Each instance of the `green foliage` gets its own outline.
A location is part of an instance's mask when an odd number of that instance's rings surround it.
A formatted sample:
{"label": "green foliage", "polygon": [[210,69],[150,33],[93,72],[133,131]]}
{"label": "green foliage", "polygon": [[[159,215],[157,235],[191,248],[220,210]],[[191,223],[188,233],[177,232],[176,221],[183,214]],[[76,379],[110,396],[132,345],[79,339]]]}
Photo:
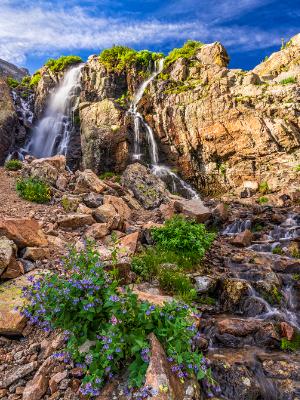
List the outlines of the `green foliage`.
{"label": "green foliage", "polygon": [[188,41],[184,43],[183,47],[179,48],[174,48],[165,59],[165,64],[164,62],[165,67],[166,67],[175,62],[177,59],[182,58],[189,59],[195,56],[196,53],[198,49],[200,49],[203,45],[204,44],[198,41],[188,40]]}
{"label": "green foliage", "polygon": [[16,183],[16,188],[20,196],[21,197],[27,200],[38,203],[46,203],[50,201],[51,197],[51,189],[47,184],[40,180],[36,178],[22,178]]}
{"label": "green foliage", "polygon": [[12,171],[16,171],[22,169],[23,165],[21,161],[17,159],[13,159],[6,161],[4,166],[6,170]]}
{"label": "green foliage", "polygon": [[282,338],[281,341],[281,349],[284,351],[292,351],[292,352],[300,350],[300,333],[296,333],[292,339],[293,340],[289,340],[286,338]]}
{"label": "green foliage", "polygon": [[258,203],[262,205],[268,203],[269,199],[267,197],[263,196],[261,196],[260,198],[259,196]]}
{"label": "green foliage", "polygon": [[164,91],[165,94],[178,94],[183,93],[187,91],[192,90],[197,86],[201,84],[201,81],[199,80],[194,80],[189,82],[185,81],[186,82],[180,81],[170,81],[167,86],[167,87]]}
{"label": "green foliage", "polygon": [[15,79],[11,77],[8,77],[7,79],[7,83],[9,87],[13,89],[14,88],[18,87],[20,84],[20,82]]}
{"label": "green foliage", "polygon": [[196,265],[200,263],[215,237],[215,233],[209,233],[206,229],[204,225],[189,221],[180,216],[176,216],[166,222],[164,227],[160,228],[154,228],[150,231],[155,242],[155,247],[149,247],[140,254],[134,257],[132,261],[132,270],[144,280],[152,280],[157,278],[161,287],[169,293],[177,296],[188,303],[195,299],[196,293],[190,278],[186,275],[186,271],[192,270]]}
{"label": "green foliage", "polygon": [[31,78],[30,76],[24,76],[21,81],[21,85],[24,86],[28,86],[30,84]]}
{"label": "green foliage", "polygon": [[289,77],[285,79],[284,79],[279,82],[280,84],[285,85],[297,83],[297,79],[294,77]]}
{"label": "green foliage", "polygon": [[41,78],[41,74],[40,71],[38,71],[34,73],[30,81],[29,85],[31,88],[36,87],[39,82]]}
{"label": "green foliage", "polygon": [[265,180],[263,183],[262,181],[259,185],[258,189],[260,193],[264,195],[265,194],[269,193],[269,187],[267,182]]}
{"label": "green foliage", "polygon": [[158,249],[164,251],[168,250],[173,252],[176,254],[190,259],[196,263],[202,260],[205,254],[206,250],[208,250],[212,243],[215,237],[215,233],[209,233],[206,229],[205,225],[191,221],[181,216],[174,216],[174,217],[166,221],[164,226],[159,228],[154,228],[151,230],[152,236]]}
{"label": "green foliage", "polygon": [[296,172],[300,172],[300,164],[296,166],[295,170]]}
{"label": "green foliage", "polygon": [[111,180],[118,183],[121,181],[121,175],[111,171],[107,171],[99,175],[99,178],[102,180]]}
{"label": "green foliage", "polygon": [[272,254],[283,255],[284,253],[283,249],[279,246],[277,246],[273,248],[272,253]]}
{"label": "green foliage", "polygon": [[[91,243],[87,243],[86,248],[78,253],[73,249],[64,261],[65,270],[63,274],[46,274],[23,291],[29,302],[22,313],[33,323],[37,323],[45,329],[58,328],[64,330],[67,335],[66,350],[53,356],[68,361],[71,357],[75,363],[80,363],[83,367],[85,375],[80,393],[90,396],[97,396],[105,383],[127,366],[129,373],[128,383],[130,388],[140,388],[143,384],[150,357],[149,333],[154,333],[163,346],[178,378],[183,381],[185,376],[192,376],[196,373],[198,379],[211,376],[203,364],[203,356],[194,344],[198,336],[195,323],[191,316],[192,310],[188,306],[174,302],[161,307],[157,307],[146,302],[140,302],[135,294],[128,289],[121,292],[117,290],[119,283],[112,274],[106,271],[100,261],[100,257]],[[83,351],[81,346],[87,343],[91,344]]]}
{"label": "green foliage", "polygon": [[126,108],[128,104],[129,97],[128,92],[125,92],[121,97],[115,100],[115,102],[117,102],[121,107]]}
{"label": "green foliage", "polygon": [[149,64],[163,57],[163,53],[157,53],[146,50],[137,51],[128,47],[127,46],[116,46],[111,47],[113,48],[103,50],[99,57],[99,62],[110,72],[121,72],[126,69],[130,69],[135,64],[137,68],[142,69],[148,68]]}
{"label": "green foliage", "polygon": [[83,62],[82,58],[78,56],[71,55],[69,56],[62,56],[59,58],[55,60],[56,59],[49,59],[45,64],[51,71],[56,72],[62,71],[64,70],[71,65],[76,64]]}

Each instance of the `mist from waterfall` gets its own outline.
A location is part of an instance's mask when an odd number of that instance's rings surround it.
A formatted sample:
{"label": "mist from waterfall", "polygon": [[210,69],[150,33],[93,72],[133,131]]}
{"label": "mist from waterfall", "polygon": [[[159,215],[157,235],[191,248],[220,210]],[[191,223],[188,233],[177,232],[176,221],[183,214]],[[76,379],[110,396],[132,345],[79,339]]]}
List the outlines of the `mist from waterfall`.
{"label": "mist from waterfall", "polygon": [[73,132],[75,131],[74,116],[74,111],[77,109],[79,101],[81,70],[84,64],[80,64],[69,69],[65,74],[63,79],[55,89],[51,95],[44,115],[35,126],[29,143],[26,148],[29,153],[39,158],[52,156],[58,154],[67,155],[68,145]]}
{"label": "mist from waterfall", "polygon": [[129,110],[129,113],[133,116],[134,128],[134,143],[133,160],[142,160],[143,154],[141,148],[141,126],[143,126],[146,133],[146,137],[149,147],[149,151],[152,173],[158,176],[165,181],[170,181],[171,190],[174,192],[180,191],[189,198],[200,198],[197,193],[189,184],[184,181],[168,167],[159,163],[159,155],[158,148],[154,133],[149,124],[145,121],[143,117],[138,111],[138,105],[146,89],[153,80],[162,72],[164,64],[164,59],[160,59],[155,64],[155,69],[148,79],[143,82],[137,90],[135,94]]}

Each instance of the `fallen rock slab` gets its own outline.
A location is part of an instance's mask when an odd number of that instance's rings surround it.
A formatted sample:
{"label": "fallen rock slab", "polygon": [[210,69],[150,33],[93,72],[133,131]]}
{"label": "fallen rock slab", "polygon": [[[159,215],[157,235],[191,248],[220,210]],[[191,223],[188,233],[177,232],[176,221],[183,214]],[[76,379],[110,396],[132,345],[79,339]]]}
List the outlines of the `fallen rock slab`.
{"label": "fallen rock slab", "polygon": [[76,171],[77,177],[75,188],[75,193],[90,193],[88,192],[102,193],[107,187],[107,185],[102,181],[99,178],[92,170],[87,169],[83,171]]}
{"label": "fallen rock slab", "polygon": [[91,215],[87,214],[82,214],[77,213],[73,214],[70,214],[61,218],[58,222],[58,225],[63,228],[70,228],[75,229],[80,228],[87,225],[91,225],[96,222],[95,221]]}
{"label": "fallen rock slab", "polygon": [[251,231],[247,229],[246,230],[242,232],[235,236],[236,237],[232,240],[232,244],[238,247],[246,247],[250,245],[253,238],[253,235]]}
{"label": "fallen rock slab", "polygon": [[14,241],[18,248],[33,247],[40,247],[47,246],[48,242],[37,221],[33,219],[22,218],[18,219],[7,218],[0,218],[0,234]]}
{"label": "fallen rock slab", "polygon": [[210,218],[211,214],[211,210],[205,206],[204,206],[203,202],[199,199],[193,199],[189,200],[183,199],[181,200],[175,200],[174,205],[175,210],[188,217],[195,219],[196,222],[201,223],[205,222],[206,221]]}

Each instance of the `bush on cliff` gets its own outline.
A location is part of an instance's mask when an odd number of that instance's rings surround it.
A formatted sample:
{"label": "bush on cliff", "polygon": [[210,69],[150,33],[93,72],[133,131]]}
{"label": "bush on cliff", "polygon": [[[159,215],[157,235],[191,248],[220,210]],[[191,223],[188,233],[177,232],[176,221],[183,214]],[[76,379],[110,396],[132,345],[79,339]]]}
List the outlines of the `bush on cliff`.
{"label": "bush on cliff", "polygon": [[190,59],[190,58],[194,57],[198,49],[200,49],[203,45],[204,44],[198,41],[189,40],[180,48],[174,48],[165,59],[165,63],[164,64],[166,68],[168,66],[180,58]]}
{"label": "bush on cliff", "polygon": [[157,53],[146,50],[137,51],[128,47],[124,46],[113,46],[112,48],[103,50],[99,57],[99,62],[110,72],[120,72],[135,65],[139,68],[143,69],[148,67],[150,63],[155,61],[163,57],[163,53]]}
{"label": "bush on cliff", "polygon": [[40,71],[38,71],[34,73],[29,83],[29,86],[32,88],[38,84],[41,78],[41,74]]}
{"label": "bush on cliff", "polygon": [[[173,302],[162,307],[155,306],[145,301],[138,301],[138,297],[128,289],[123,291],[117,290],[119,283],[115,278],[115,274],[105,270],[98,254],[91,243],[87,243],[85,249],[79,252],[72,250],[64,262],[65,271],[60,275],[50,274],[33,283],[33,286],[24,289],[24,293],[29,302],[23,312],[31,323],[38,324],[46,330],[57,328],[64,330],[67,336],[66,351],[54,355],[69,363],[70,358],[84,369],[85,376],[81,388],[82,395],[97,396],[102,387],[125,367],[128,367],[129,375],[128,381],[129,393],[143,385],[150,358],[149,334],[154,333],[164,347],[175,375],[182,381],[189,376],[195,376],[199,379],[209,376],[204,359],[196,343],[199,336],[195,322],[191,316],[193,311],[186,305]],[[148,388],[143,388],[133,396],[139,398],[146,398]]]}
{"label": "bush on cliff", "polygon": [[82,58],[78,56],[71,55],[69,56],[62,56],[59,58],[55,60],[56,59],[49,59],[45,64],[51,71],[56,72],[62,71],[66,69],[68,66],[76,64],[83,62]]}
{"label": "bush on cliff", "polygon": [[47,184],[40,180],[36,178],[22,178],[16,183],[16,188],[20,196],[26,200],[38,203],[46,203],[50,201],[51,197],[51,189]]}
{"label": "bush on cliff", "polygon": [[19,82],[15,79],[11,77],[8,77],[7,79],[7,83],[10,88],[15,88],[19,86],[20,82]]}

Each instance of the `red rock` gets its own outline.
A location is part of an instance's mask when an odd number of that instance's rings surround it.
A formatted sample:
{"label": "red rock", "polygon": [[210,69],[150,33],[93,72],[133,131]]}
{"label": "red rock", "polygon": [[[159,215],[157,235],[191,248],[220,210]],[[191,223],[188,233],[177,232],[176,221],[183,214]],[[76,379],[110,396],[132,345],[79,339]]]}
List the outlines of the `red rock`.
{"label": "red rock", "polygon": [[122,219],[125,220],[129,220],[131,216],[131,210],[123,199],[119,197],[108,195],[104,195],[103,203],[104,205],[111,204],[114,208],[117,214],[119,214]]}
{"label": "red rock", "polygon": [[205,207],[203,203],[200,199],[194,199],[190,200],[183,199],[179,200],[174,201],[174,209],[186,216],[195,219],[196,222],[201,223],[207,221],[211,215],[211,210],[210,212],[209,208]]}
{"label": "red rock", "polygon": [[134,232],[120,239],[120,246],[122,251],[124,248],[124,253],[126,250],[126,254],[129,255],[133,255],[136,251],[138,241],[139,237],[139,232]]}
{"label": "red rock", "polygon": [[65,216],[58,221],[59,226],[63,228],[68,228],[75,229],[83,227],[87,225],[91,225],[95,222],[92,216],[88,214],[80,214],[74,213],[76,214],[69,214]]}
{"label": "red rock", "polygon": [[232,244],[238,247],[246,247],[250,245],[253,238],[253,235],[251,231],[247,229],[246,230],[236,235],[234,239],[232,240]]}
{"label": "red rock", "polygon": [[67,377],[68,373],[67,371],[62,371],[64,372],[59,372],[52,376],[49,381],[49,387],[52,394],[56,392],[58,390],[58,386],[61,381]]}
{"label": "red rock", "polygon": [[47,246],[48,242],[37,221],[36,220],[23,218],[19,219],[5,218],[0,218],[0,235],[3,235],[14,241],[19,248],[30,247],[40,247]]}
{"label": "red rock", "polygon": [[217,322],[218,329],[221,335],[222,334],[227,333],[236,336],[245,336],[250,334],[254,332],[258,329],[260,324],[259,321],[255,320],[247,320],[235,318],[231,318],[233,319],[226,319]]}
{"label": "red rock", "polygon": [[105,223],[96,223],[94,224],[86,230],[85,235],[85,237],[90,238],[97,239],[95,240],[100,239],[108,235],[109,231],[108,225]]}
{"label": "red rock", "polygon": [[49,379],[44,375],[35,375],[35,376],[32,380],[27,383],[23,392],[23,395],[22,400],[40,400],[42,397],[46,392],[48,387],[48,383]]}
{"label": "red rock", "polygon": [[9,265],[5,271],[1,276],[2,279],[11,279],[16,278],[24,274],[25,272],[23,264],[19,261],[15,261],[15,262]]}
{"label": "red rock", "polygon": [[292,326],[285,322],[281,322],[280,325],[282,336],[288,339],[288,340],[292,340],[292,339],[294,335],[294,328]]}

